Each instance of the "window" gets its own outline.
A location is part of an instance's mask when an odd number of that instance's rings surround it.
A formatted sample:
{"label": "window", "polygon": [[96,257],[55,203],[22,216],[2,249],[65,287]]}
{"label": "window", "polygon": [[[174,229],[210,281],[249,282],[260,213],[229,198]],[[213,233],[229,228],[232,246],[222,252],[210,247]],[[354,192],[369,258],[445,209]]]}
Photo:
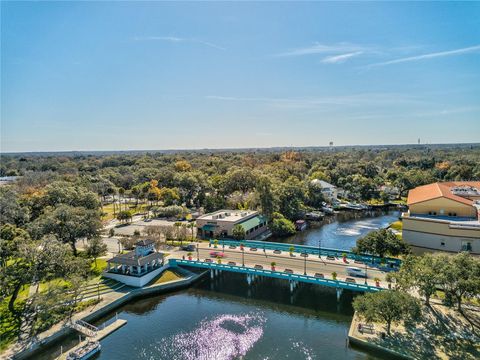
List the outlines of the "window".
{"label": "window", "polygon": [[443,247],[445,247],[445,243],[443,240],[441,243],[442,248]]}
{"label": "window", "polygon": [[472,251],[472,246],[470,241],[462,241],[462,251],[466,251],[468,252]]}

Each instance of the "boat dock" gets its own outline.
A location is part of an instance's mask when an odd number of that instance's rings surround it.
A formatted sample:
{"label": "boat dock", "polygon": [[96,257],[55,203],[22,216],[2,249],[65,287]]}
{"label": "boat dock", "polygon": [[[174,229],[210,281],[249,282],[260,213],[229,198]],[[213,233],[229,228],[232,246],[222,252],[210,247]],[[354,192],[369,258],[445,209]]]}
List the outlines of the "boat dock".
{"label": "boat dock", "polygon": [[60,360],[66,360],[68,353],[76,350],[87,343],[87,341],[99,341],[106,337],[120,328],[126,324],[128,320],[118,319],[111,324],[107,326],[99,328],[96,332],[94,336],[90,337],[76,345],[76,346],[61,354],[57,359]]}

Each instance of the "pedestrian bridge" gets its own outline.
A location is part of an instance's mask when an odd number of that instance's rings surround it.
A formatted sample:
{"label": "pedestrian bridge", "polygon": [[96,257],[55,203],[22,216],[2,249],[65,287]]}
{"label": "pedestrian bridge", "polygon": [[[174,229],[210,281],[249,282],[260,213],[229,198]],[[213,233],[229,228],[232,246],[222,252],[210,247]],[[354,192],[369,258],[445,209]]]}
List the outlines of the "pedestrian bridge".
{"label": "pedestrian bridge", "polygon": [[216,240],[212,239],[209,244],[212,246],[234,246],[238,247],[241,245],[248,248],[255,248],[269,250],[278,250],[286,252],[289,252],[292,247],[294,252],[299,253],[305,253],[313,255],[332,256],[340,258],[344,255],[349,259],[364,262],[376,267],[380,270],[388,272],[398,270],[401,264],[401,260],[394,258],[383,258],[378,256],[367,254],[357,254],[351,251],[344,250],[295,244],[263,241],[249,240],[244,240],[222,239]]}
{"label": "pedestrian bridge", "polygon": [[209,269],[213,271],[227,271],[245,274],[248,276],[260,276],[281,279],[290,281],[291,284],[300,282],[321,285],[336,288],[337,290],[344,289],[361,292],[374,292],[382,290],[382,288],[358,283],[351,283],[343,281],[323,278],[318,278],[313,276],[290,273],[261,269],[232,265],[201,261],[176,259],[169,259],[169,266],[187,266],[199,268]]}

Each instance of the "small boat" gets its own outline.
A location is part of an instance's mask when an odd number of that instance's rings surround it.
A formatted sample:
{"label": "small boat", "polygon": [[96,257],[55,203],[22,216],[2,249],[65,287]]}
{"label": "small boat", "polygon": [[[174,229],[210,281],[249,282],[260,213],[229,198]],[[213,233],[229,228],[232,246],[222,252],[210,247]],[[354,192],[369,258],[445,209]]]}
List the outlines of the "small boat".
{"label": "small boat", "polygon": [[70,352],[67,356],[67,360],[85,360],[90,358],[101,350],[101,346],[99,342],[95,341],[88,341],[87,343],[76,350]]}
{"label": "small boat", "polygon": [[297,231],[303,231],[307,228],[307,224],[305,220],[297,220],[295,223],[295,227]]}
{"label": "small boat", "polygon": [[321,209],[325,214],[332,215],[334,214],[334,209],[330,207],[326,206],[322,207]]}
{"label": "small boat", "polygon": [[304,214],[307,220],[316,221],[320,221],[323,219],[324,215],[322,212],[314,211]]}

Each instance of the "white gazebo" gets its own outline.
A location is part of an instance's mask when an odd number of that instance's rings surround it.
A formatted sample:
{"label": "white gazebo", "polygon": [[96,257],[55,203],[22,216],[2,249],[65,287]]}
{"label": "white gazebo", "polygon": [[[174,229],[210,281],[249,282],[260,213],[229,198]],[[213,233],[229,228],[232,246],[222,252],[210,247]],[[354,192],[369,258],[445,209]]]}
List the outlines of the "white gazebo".
{"label": "white gazebo", "polygon": [[103,275],[104,277],[113,279],[124,283],[131,286],[140,287],[144,286],[164,270],[164,264],[163,253],[156,252],[154,245],[156,244],[151,240],[142,240],[136,243],[135,250],[127,253],[118,255],[107,261],[107,268]]}

